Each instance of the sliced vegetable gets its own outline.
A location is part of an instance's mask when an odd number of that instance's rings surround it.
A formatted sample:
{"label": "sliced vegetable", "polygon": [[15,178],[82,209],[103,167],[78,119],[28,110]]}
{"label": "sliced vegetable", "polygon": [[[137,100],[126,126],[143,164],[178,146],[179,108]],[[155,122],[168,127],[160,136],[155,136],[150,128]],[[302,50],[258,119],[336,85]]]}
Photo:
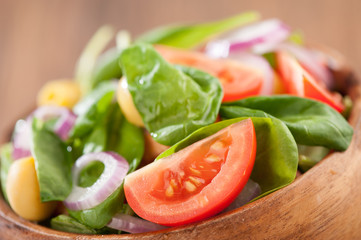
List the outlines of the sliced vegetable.
{"label": "sliced vegetable", "polygon": [[91,80],[93,71],[96,64],[97,58],[114,36],[114,30],[109,26],[105,25],[98,29],[92,37],[87,44],[78,60],[76,67],[75,74],[75,78],[81,89],[82,95],[86,95],[91,88]]}
{"label": "sliced vegetable", "polygon": [[230,18],[214,22],[202,24],[194,25],[189,25],[167,26],[152,30],[146,33],[137,39],[137,42],[155,43],[160,44],[176,47],[183,48],[192,48],[200,45],[210,38],[216,35],[230,30],[235,28],[255,21],[260,18],[258,12],[246,12]]}
{"label": "sliced vegetable", "polygon": [[140,233],[156,231],[163,230],[161,229],[166,229],[167,227],[147,221],[137,217],[132,216],[125,214],[116,214],[112,219],[107,226],[111,228],[123,231],[130,233]]}
{"label": "sliced vegetable", "polygon": [[54,132],[63,140],[67,140],[69,136],[69,133],[72,129],[75,123],[76,119],[76,117],[71,111],[64,107],[54,106],[43,106],[38,108],[32,113],[31,117],[34,117],[40,120],[45,121],[56,118],[56,120],[53,127]]}
{"label": "sliced vegetable", "polygon": [[249,67],[249,64],[245,65],[244,63],[221,59],[211,59],[200,53],[176,49],[158,45],[156,49],[166,60],[174,64],[177,64],[189,66],[202,70],[218,78],[220,81],[224,92],[223,101],[231,101],[240,99],[246,97],[259,94],[261,90],[264,80],[261,70],[254,69],[254,66]]}
{"label": "sliced vegetable", "polygon": [[254,53],[261,54],[274,50],[275,46],[279,43],[285,40],[289,37],[290,33],[290,28],[278,19],[270,19],[248,25],[233,32],[227,36],[227,35],[214,41],[212,41],[207,44],[206,51],[208,55],[216,58],[223,57],[228,57],[230,53],[251,49]]}
{"label": "sliced vegetable", "polygon": [[277,118],[283,121],[291,131],[297,143],[305,145],[319,146],[323,146],[328,148],[342,151],[346,150],[350,143],[353,135],[353,129],[344,118],[340,114],[330,107],[320,102],[294,96],[280,95],[278,96],[263,96],[253,97],[222,105],[220,112],[221,117],[227,119],[242,117],[268,117]]}
{"label": "sliced vegetable", "polygon": [[120,59],[120,63],[128,84],[128,88],[132,96],[135,105],[141,116],[145,126],[152,136],[156,141],[165,145],[170,145],[175,143],[200,127],[213,123],[216,119],[222,97],[222,89],[218,80],[210,75],[195,69],[181,67],[178,69],[172,66],[168,63],[149,45],[139,44],[126,49],[123,52]]}
{"label": "sliced vegetable", "polygon": [[323,86],[316,82],[313,77],[304,70],[294,57],[285,52],[277,52],[277,63],[278,69],[287,91],[287,93],[292,94],[298,96],[305,97],[317,100],[325,103],[329,105],[335,109],[339,112],[343,111],[344,107],[342,103],[342,97],[337,93],[332,93]]}
{"label": "sliced vegetable", "polygon": [[31,150],[30,152],[31,144],[31,121],[27,120],[19,119],[16,123],[14,131],[12,138],[12,143],[13,147],[12,158],[15,160],[25,157],[31,156]]}
{"label": "sliced vegetable", "polygon": [[235,53],[230,55],[229,58],[240,62],[247,66],[254,68],[261,72],[263,76],[263,83],[261,88],[259,92],[259,95],[270,95],[274,93],[275,81],[274,72],[271,66],[267,60],[261,56],[255,54],[244,52],[238,52],[240,53]]}
{"label": "sliced vegetable", "polygon": [[209,137],[202,140],[168,157],[159,160],[142,168],[126,177],[124,185],[124,189],[127,201],[136,214],[147,220],[160,224],[170,226],[179,225],[198,221],[213,215],[225,208],[235,199],[246,183],[252,170],[256,152],[256,138],[252,121],[249,119],[230,126]]}
{"label": "sliced vegetable", "polygon": [[299,46],[295,44],[287,43],[282,43],[277,46],[277,48],[288,52],[293,55],[306,70],[313,76],[315,80],[321,82],[330,90],[333,86],[331,73],[324,62],[310,49],[303,46]]}
{"label": "sliced vegetable", "polygon": [[[83,156],[76,161],[72,169],[73,187],[71,192],[64,202],[66,207],[71,210],[79,210],[88,209],[96,206],[109,197],[123,182],[125,176],[129,169],[129,163],[123,158],[115,153],[107,152],[109,153],[102,152],[98,153],[91,153]],[[80,171],[87,165],[94,161],[99,161],[103,163],[105,167],[103,172],[96,182],[90,187],[85,188],[78,186],[78,179]]]}

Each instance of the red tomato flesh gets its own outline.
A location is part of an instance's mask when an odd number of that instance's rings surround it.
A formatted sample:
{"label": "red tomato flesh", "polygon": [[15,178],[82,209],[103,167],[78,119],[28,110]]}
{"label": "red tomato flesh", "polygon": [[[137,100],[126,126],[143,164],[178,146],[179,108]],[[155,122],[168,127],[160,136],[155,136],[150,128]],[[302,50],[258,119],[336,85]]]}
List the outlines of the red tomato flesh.
{"label": "red tomato flesh", "polygon": [[248,119],[229,126],[210,136],[183,149],[178,152],[150,164],[130,174],[125,178],[124,189],[127,202],[137,215],[149,221],[168,226],[175,226],[195,222],[210,217],[226,208],[239,194],[248,180],[253,167],[256,153],[256,136],[252,121]]}
{"label": "red tomato flesh", "polygon": [[286,93],[317,100],[327,104],[339,112],[341,112],[345,109],[342,103],[342,97],[338,93],[334,93],[330,92],[327,88],[316,81],[297,61],[294,57],[285,52],[277,52],[277,67],[284,85],[286,89]]}
{"label": "red tomato flesh", "polygon": [[199,52],[188,51],[164,46],[157,45],[155,48],[168,62],[175,64],[184,65],[196,68],[206,72],[218,78],[220,81],[224,91],[223,102],[232,101],[259,94],[264,80],[262,73],[256,69],[246,66],[239,62],[222,59],[211,59]]}

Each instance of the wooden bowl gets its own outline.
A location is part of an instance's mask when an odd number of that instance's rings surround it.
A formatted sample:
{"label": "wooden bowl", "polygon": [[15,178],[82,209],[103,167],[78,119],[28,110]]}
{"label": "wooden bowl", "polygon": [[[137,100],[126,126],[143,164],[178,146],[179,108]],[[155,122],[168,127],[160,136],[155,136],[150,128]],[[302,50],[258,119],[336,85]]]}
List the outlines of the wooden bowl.
{"label": "wooden bowl", "polygon": [[127,235],[84,235],[61,232],[47,228],[25,220],[16,215],[6,203],[1,196],[0,201],[0,239],[119,239],[244,239],[361,239],[361,127],[361,83],[342,59],[329,50],[324,50],[333,62],[335,79],[339,87],[350,95],[354,102],[354,106],[351,114],[350,121],[355,130],[353,140],[347,151],[334,153],[329,156],[288,186],[254,202],[235,210],[195,224],[170,229],[151,233]]}

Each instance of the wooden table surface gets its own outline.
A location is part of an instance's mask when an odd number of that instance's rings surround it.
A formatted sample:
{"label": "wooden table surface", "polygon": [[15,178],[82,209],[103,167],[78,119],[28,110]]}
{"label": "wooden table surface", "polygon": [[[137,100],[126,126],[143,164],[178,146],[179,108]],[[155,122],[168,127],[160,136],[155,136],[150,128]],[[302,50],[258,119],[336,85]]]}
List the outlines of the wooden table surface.
{"label": "wooden table surface", "polygon": [[54,79],[73,76],[74,66],[82,49],[92,34],[102,25],[107,23],[113,25],[117,29],[129,29],[135,36],[150,28],[167,23],[182,22],[196,22],[214,20],[222,18],[248,10],[257,10],[266,18],[276,17],[282,19],[294,29],[302,29],[307,40],[327,45],[340,51],[344,55],[360,75],[361,71],[361,5],[361,1],[355,0],[264,0],[224,0],[220,1],[210,0],[186,0],[180,1],[158,0],[115,0],[111,1],[95,0],[78,0],[74,1],[54,0],[0,0],[0,136],[4,136],[8,129],[13,126],[15,119],[20,117],[35,105],[35,99],[37,91],[46,81]]}

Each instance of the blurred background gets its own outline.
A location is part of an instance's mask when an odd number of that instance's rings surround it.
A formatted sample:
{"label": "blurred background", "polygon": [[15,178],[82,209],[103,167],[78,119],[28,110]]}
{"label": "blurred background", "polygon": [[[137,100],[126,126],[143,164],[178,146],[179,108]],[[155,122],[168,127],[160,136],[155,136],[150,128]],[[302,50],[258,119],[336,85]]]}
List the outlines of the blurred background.
{"label": "blurred background", "polygon": [[0,133],[2,137],[13,127],[15,120],[30,112],[35,105],[37,91],[46,81],[59,78],[72,77],[77,59],[88,40],[97,29],[104,24],[112,24],[117,30],[128,29],[135,37],[146,30],[163,24],[203,22],[220,19],[249,10],[258,10],[264,18],[278,17],[294,29],[302,30],[307,41],[320,43],[336,49],[343,54],[359,75],[361,74],[361,1],[357,0],[224,0],[182,0],[177,1],[163,0],[114,0],[110,1],[102,0],[78,0],[74,1],[54,0],[0,0]]}

